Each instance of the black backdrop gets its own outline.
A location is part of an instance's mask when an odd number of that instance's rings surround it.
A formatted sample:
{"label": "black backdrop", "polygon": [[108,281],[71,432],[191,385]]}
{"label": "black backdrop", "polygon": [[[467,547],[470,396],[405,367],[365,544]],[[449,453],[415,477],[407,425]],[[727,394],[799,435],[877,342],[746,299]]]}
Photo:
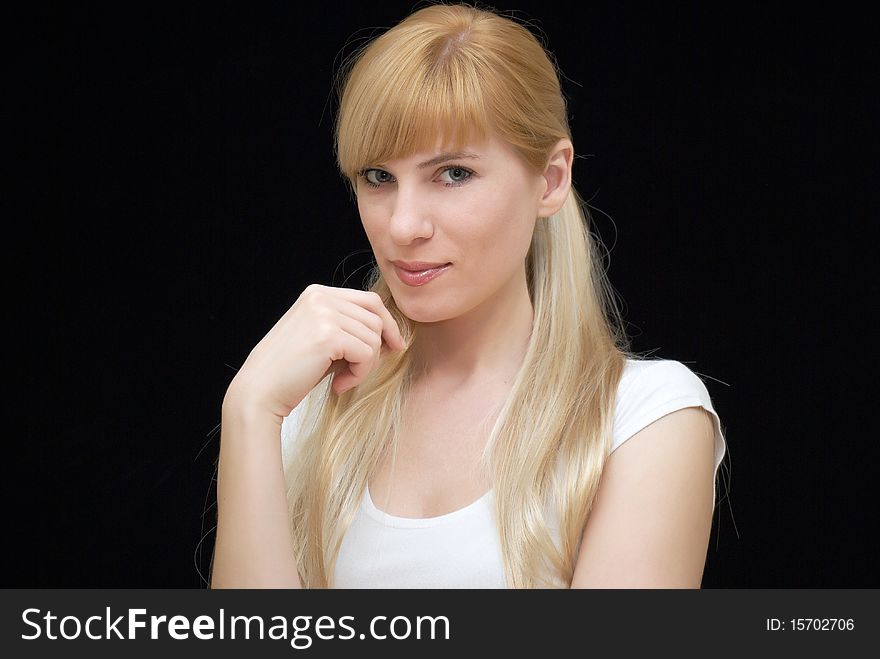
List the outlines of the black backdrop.
{"label": "black backdrop", "polygon": [[[5,587],[204,587],[213,540],[217,427],[224,388],[249,351],[310,282],[358,287],[369,263],[368,245],[332,155],[332,76],[342,57],[377,28],[388,27],[411,11],[412,2],[219,4],[50,6],[9,18],[7,37],[18,37],[7,62],[7,219],[22,232],[6,242],[10,378],[7,382],[6,549],[13,557],[1,581]],[[867,417],[873,398],[876,209],[867,198],[879,171],[868,142],[875,128],[873,48],[858,16],[773,12],[758,6],[633,8],[609,2],[586,3],[578,14],[567,3],[523,2],[503,6],[543,30],[563,72],[576,150],[575,185],[595,208],[593,229],[610,249],[610,277],[621,298],[635,349],[682,361],[703,376],[725,428],[730,453],[723,466],[726,495],[715,514],[704,587],[876,587],[873,486],[877,433]]]}

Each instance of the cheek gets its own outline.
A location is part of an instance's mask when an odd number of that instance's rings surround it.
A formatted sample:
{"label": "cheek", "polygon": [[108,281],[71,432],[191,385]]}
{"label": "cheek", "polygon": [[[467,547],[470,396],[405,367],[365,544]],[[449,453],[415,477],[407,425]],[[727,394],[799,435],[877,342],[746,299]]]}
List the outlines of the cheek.
{"label": "cheek", "polygon": [[361,224],[371,244],[380,229],[381,224],[378,220],[378,216],[375,208],[367,204],[359,203],[358,208]]}
{"label": "cheek", "polygon": [[482,218],[483,222],[477,226],[477,230],[479,242],[488,248],[498,252],[497,257],[502,258],[510,254],[512,250],[521,251],[522,243],[530,243],[534,227],[534,219],[531,215],[532,208],[529,199],[510,190],[504,190],[502,195],[494,196],[491,201],[474,208],[472,216]]}

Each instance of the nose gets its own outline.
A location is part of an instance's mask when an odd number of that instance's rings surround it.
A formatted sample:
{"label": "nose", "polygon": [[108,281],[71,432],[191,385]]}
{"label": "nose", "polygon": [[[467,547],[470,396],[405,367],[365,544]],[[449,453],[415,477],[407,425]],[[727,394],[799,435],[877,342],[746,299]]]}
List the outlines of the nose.
{"label": "nose", "polygon": [[389,235],[394,242],[399,245],[408,245],[419,239],[427,239],[433,235],[433,223],[430,217],[430,208],[424,193],[419,191],[415,185],[408,186],[398,183],[391,206],[391,215],[389,221]]}

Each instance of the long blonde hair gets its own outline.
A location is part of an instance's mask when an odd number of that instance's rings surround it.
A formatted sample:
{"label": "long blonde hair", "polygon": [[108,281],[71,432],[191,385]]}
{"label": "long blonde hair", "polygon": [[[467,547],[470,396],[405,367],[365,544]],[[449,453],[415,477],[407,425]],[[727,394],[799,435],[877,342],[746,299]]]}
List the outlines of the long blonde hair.
{"label": "long blonde hair", "polygon": [[[633,358],[590,226],[585,204],[573,187],[559,213],[537,221],[525,267],[535,320],[524,361],[490,434],[482,465],[491,479],[505,573],[509,587],[567,587],[571,581],[581,537],[609,451],[616,392],[627,358]],[[543,172],[553,147],[562,138],[571,139],[566,104],[552,57],[525,25],[491,11],[465,5],[434,4],[417,11],[364,47],[344,65],[340,75],[340,103],[335,132],[338,166],[356,194],[356,174],[369,165],[434,147],[439,135],[448,136],[452,150],[494,132],[513,146],[531,172]],[[353,520],[368,480],[387,451],[394,451],[414,365],[410,351],[388,354],[364,382],[339,397],[330,390],[332,374],[315,388],[307,400],[295,455],[286,468],[291,533],[304,587],[332,587],[332,575],[345,532]],[[373,268],[367,288],[379,294],[410,344],[417,327],[400,312],[377,266]]]}

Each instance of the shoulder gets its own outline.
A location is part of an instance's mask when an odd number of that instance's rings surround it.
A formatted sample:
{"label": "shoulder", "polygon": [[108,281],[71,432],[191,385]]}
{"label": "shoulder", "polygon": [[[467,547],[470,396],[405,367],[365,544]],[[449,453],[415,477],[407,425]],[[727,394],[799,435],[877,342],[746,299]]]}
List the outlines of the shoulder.
{"label": "shoulder", "polygon": [[712,430],[708,415],[698,407],[686,407],[665,415],[638,432],[608,458],[581,539],[572,587],[605,588],[696,588],[700,586],[711,526],[714,503],[712,468]]}
{"label": "shoulder", "polygon": [[714,473],[725,451],[717,415],[702,380],[686,366],[676,361],[629,361],[620,383],[615,413],[614,446],[603,470],[596,496],[583,532],[572,586],[598,588],[675,588],[700,587],[715,500]]}
{"label": "shoulder", "polygon": [[673,360],[642,360],[628,359],[618,387],[614,416],[610,451],[612,453],[637,433],[656,421],[673,412],[692,407],[702,408],[708,414],[713,426],[715,461],[716,471],[727,448],[720,421],[706,386],[699,376],[681,362]]}

